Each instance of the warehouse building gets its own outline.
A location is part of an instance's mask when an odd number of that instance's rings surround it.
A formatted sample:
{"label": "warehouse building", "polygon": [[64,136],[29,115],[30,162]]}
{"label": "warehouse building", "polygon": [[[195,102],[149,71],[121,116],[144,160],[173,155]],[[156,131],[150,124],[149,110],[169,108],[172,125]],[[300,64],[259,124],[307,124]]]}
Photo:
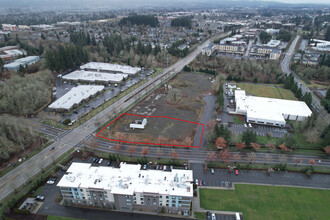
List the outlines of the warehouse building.
{"label": "warehouse building", "polygon": [[33,64],[39,61],[39,56],[30,56],[26,57],[18,59],[11,63],[3,65],[5,66],[3,67],[9,70],[13,70],[15,71],[19,70],[20,66],[21,66],[25,67]]}
{"label": "warehouse building", "polygon": [[73,88],[68,92],[50,105],[49,104],[49,108],[58,111],[70,111],[84,101],[85,101],[96,95],[101,92],[104,88],[104,86],[98,85],[80,85],[78,86]]}
{"label": "warehouse building", "polygon": [[169,171],[161,170],[141,170],[141,165],[121,163],[119,168],[104,166],[93,166],[87,163],[78,163],[74,162],[67,171],[69,173],[64,175],[57,185],[60,189],[65,204],[108,209],[115,209],[119,211],[131,211],[135,210],[140,211],[159,212],[163,210],[167,212],[185,214],[189,214],[193,193],[193,174],[192,170],[187,170],[173,169]]}
{"label": "warehouse building", "polygon": [[119,83],[121,82],[129,76],[126,74],[117,74],[101,72],[97,72],[80,70],[76,70],[66,75],[62,76],[62,79],[66,80],[79,82],[96,83],[106,84],[113,83]]}
{"label": "warehouse building", "polygon": [[247,96],[244,90],[235,90],[236,114],[246,115],[246,122],[252,123],[268,125],[284,127],[286,124],[286,120],[302,121],[311,116],[312,112],[306,104],[305,102],[280,99],[269,98],[252,96]]}
{"label": "warehouse building", "polygon": [[121,74],[134,75],[141,71],[141,68],[137,67],[133,67],[125,65],[114,64],[97,62],[91,62],[81,66],[80,67],[81,70],[108,73],[117,74]]}

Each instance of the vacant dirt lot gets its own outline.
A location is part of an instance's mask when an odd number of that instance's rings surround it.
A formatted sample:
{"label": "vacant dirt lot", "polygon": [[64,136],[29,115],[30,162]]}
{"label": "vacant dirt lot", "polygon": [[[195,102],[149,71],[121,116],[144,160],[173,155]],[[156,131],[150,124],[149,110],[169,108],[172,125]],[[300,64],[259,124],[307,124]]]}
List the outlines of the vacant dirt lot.
{"label": "vacant dirt lot", "polygon": [[[164,116],[195,122],[199,122],[204,106],[203,95],[207,94],[211,91],[213,78],[209,75],[194,73],[180,73],[167,84],[163,85],[150,95],[143,100],[127,113],[146,116]],[[178,144],[187,145],[192,144],[196,130],[198,125],[194,124],[166,118],[148,118],[148,124],[144,130],[134,129],[135,130],[129,128],[129,124],[136,120],[142,118],[137,116],[125,115],[113,123],[109,129],[105,129],[100,135],[104,137],[129,141],[140,142],[162,143],[167,144],[175,143],[176,140]]]}

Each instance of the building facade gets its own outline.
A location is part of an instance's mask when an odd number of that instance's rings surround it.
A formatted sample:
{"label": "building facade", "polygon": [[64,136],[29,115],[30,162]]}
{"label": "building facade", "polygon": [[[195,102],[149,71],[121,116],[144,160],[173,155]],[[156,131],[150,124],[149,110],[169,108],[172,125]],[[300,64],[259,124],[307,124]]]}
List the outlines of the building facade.
{"label": "building facade", "polygon": [[135,210],[140,211],[155,212],[166,211],[164,212],[187,214],[189,213],[193,194],[193,177],[192,170],[183,170],[173,169],[169,171],[159,170],[141,170],[141,165],[121,163],[119,168],[107,167],[98,167],[85,163],[72,163],[66,174],[62,178],[57,185],[60,189],[64,202],[64,204],[78,206],[93,207],[131,212]]}

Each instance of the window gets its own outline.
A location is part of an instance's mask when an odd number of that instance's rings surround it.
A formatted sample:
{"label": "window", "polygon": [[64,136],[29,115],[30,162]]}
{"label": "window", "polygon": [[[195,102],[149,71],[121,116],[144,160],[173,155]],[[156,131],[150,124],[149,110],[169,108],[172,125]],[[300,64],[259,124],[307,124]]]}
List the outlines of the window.
{"label": "window", "polygon": [[93,196],[96,196],[95,192],[94,194],[93,192]]}
{"label": "window", "polygon": [[96,200],[96,197],[94,197],[94,200]]}
{"label": "window", "polygon": [[92,205],[93,204],[91,200],[90,202],[88,203]]}
{"label": "window", "polygon": [[79,204],[81,204],[81,201],[78,201]]}
{"label": "window", "polygon": [[162,206],[162,203],[161,203],[158,205]]}
{"label": "window", "polygon": [[81,193],[83,190],[84,189],[80,189]]}
{"label": "window", "polygon": [[83,197],[81,198],[85,199],[85,197]]}
{"label": "window", "polygon": [[75,200],[72,200],[72,203],[75,203]]}
{"label": "window", "polygon": [[101,202],[103,199],[104,198],[100,198]]}
{"label": "window", "polygon": [[128,206],[131,206],[131,203],[127,203]]}

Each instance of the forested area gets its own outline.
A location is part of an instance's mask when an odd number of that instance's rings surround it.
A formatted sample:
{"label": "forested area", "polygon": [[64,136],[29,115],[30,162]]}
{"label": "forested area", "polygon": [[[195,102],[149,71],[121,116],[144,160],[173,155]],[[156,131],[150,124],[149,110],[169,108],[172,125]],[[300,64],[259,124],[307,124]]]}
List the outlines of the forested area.
{"label": "forested area", "polygon": [[303,65],[295,64],[293,65],[292,66],[292,70],[294,71],[307,82],[313,79],[315,80],[324,81],[329,81],[330,79],[330,67],[326,66],[327,65],[321,66],[314,68]]}
{"label": "forested area", "polygon": [[267,44],[272,38],[272,36],[266,32],[264,31],[262,31],[262,33],[261,31],[259,35],[261,43],[263,44]]}
{"label": "forested area", "polygon": [[47,50],[46,55],[46,64],[49,69],[58,73],[62,71],[64,71],[68,69],[74,68],[84,63],[88,62],[88,54],[87,50],[82,47],[78,47],[73,44],[69,44],[66,46],[59,45],[56,49],[51,50]]}
{"label": "forested area", "polygon": [[181,41],[177,41],[172,44],[170,48],[168,48],[168,51],[171,55],[179,57],[185,57],[189,52],[189,50],[186,46],[186,48],[182,50],[178,48],[181,45],[185,43],[183,40],[179,40]]}
{"label": "forested area", "polygon": [[185,17],[180,17],[176,18],[171,21],[171,26],[178,27],[185,27],[191,29],[192,25],[192,20],[191,22],[192,17],[190,16],[183,16]]}
{"label": "forested area", "polygon": [[243,81],[247,82],[264,83],[276,83],[280,84],[283,83],[283,73],[279,67],[279,61],[266,60],[238,60],[226,57],[212,57],[204,56],[200,55],[190,66],[190,68],[194,68],[195,72],[202,68],[202,70],[206,70],[210,73],[222,73],[227,75],[227,80],[233,80],[238,82]]}
{"label": "forested area", "polygon": [[288,42],[291,40],[292,36],[289,31],[284,30],[280,30],[278,35],[277,36],[277,40],[280,40]]}
{"label": "forested area", "polygon": [[159,22],[157,17],[150,15],[130,15],[130,16],[122,18],[119,22],[118,24],[121,25],[148,25],[152,27],[155,27],[159,25]]}
{"label": "forested area", "polygon": [[18,76],[14,76],[0,84],[0,114],[5,113],[17,115],[28,115],[33,113],[44,105],[49,101],[51,96],[51,92],[52,74],[48,71],[42,71],[32,75],[26,75],[23,77]]}
{"label": "forested area", "polygon": [[34,130],[21,126],[18,121],[19,119],[9,116],[1,115],[0,118],[0,164],[4,162],[9,159],[12,154],[19,152],[23,152],[27,150],[32,147],[37,147],[41,145],[42,141],[38,134]]}

